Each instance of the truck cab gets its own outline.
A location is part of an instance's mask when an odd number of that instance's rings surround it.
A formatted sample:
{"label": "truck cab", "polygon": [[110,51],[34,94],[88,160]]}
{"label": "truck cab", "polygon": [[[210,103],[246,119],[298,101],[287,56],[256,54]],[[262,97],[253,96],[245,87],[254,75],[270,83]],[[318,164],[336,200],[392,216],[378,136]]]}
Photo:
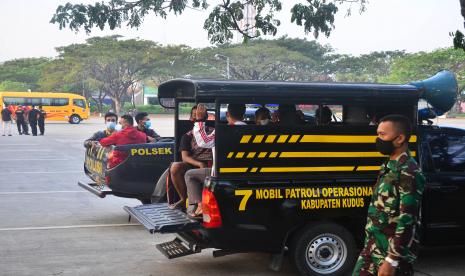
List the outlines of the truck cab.
{"label": "truck cab", "polygon": [[[172,80],[159,86],[159,100],[162,105],[175,109],[175,149],[179,143],[179,137],[189,130],[188,124],[179,118],[179,106],[187,102],[203,103],[211,107],[215,114],[215,163],[212,175],[205,179],[202,197],[203,221],[197,221],[188,217],[181,210],[169,210],[165,203],[124,208],[127,212],[138,220],[152,233],[177,233],[177,239],[156,246],[169,259],[197,253],[206,248],[215,248],[214,256],[245,252],[264,252],[273,254],[271,267],[277,270],[284,255],[289,255],[301,275],[342,275],[352,270],[359,250],[363,243],[367,209],[380,166],[387,158],[375,149],[376,121],[388,114],[401,114],[409,118],[415,127],[409,142],[409,151],[421,165],[428,180],[424,196],[420,223],[423,244],[464,243],[465,215],[446,210],[459,209],[460,200],[465,199],[465,161],[464,130],[424,125],[417,108],[419,99],[428,97],[429,93],[424,82],[404,85],[242,81]],[[226,124],[219,114],[231,103],[241,103],[248,107],[259,105],[271,109],[279,105],[294,106],[297,114],[305,112],[315,114],[315,120],[302,120],[296,115],[294,123],[275,123],[263,126],[248,120],[246,125],[232,126]],[[455,78],[442,72],[439,77],[446,85],[445,89],[449,94],[456,86]],[[336,119],[324,122],[318,114],[324,107],[329,108]],[[455,240],[437,240],[438,234]]]}

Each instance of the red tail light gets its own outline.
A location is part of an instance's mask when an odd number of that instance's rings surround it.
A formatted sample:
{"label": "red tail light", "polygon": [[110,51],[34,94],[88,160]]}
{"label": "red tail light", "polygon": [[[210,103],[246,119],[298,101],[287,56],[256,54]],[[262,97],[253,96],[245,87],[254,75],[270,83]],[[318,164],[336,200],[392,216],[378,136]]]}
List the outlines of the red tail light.
{"label": "red tail light", "polygon": [[108,157],[107,165],[107,169],[110,169],[116,166],[124,161],[129,155],[127,152],[117,150],[113,150],[109,152]]}
{"label": "red tail light", "polygon": [[206,228],[217,228],[222,226],[222,221],[220,212],[216,199],[214,195],[211,191],[206,188],[204,188],[202,194],[202,198],[203,220],[203,226]]}

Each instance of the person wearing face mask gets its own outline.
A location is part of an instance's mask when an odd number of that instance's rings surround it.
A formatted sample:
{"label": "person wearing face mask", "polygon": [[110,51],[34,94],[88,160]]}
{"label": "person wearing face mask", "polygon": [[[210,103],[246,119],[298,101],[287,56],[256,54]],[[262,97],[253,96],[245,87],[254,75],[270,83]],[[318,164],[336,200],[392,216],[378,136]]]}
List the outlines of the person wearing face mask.
{"label": "person wearing face mask", "polygon": [[37,136],[37,132],[38,120],[40,112],[38,110],[37,106],[33,106],[28,115],[28,119],[31,130],[33,136]]}
{"label": "person wearing face mask", "polygon": [[144,112],[139,112],[135,117],[136,122],[137,126],[137,130],[138,130],[146,134],[147,138],[147,142],[155,142],[161,137],[154,130],[150,128],[151,126],[151,122],[149,116],[148,118],[148,113]]}
{"label": "person wearing face mask", "polygon": [[104,115],[105,124],[107,129],[100,131],[98,131],[92,135],[89,139],[85,140],[84,145],[84,147],[88,148],[93,146],[99,141],[104,138],[109,136],[112,134],[116,131],[116,123],[118,119],[118,117],[115,113],[109,112]]}
{"label": "person wearing face mask", "polygon": [[26,118],[27,118],[24,106],[18,106],[14,114],[15,114],[15,118],[18,130],[19,135],[25,134],[23,135],[29,135],[28,130],[28,128],[26,122]]}
{"label": "person wearing face mask", "polygon": [[[202,200],[202,191],[205,178],[213,173],[214,171],[215,162],[213,158],[213,168],[201,168],[188,170],[185,175],[185,180],[187,187],[187,192],[190,205],[191,204],[197,204],[197,208],[194,212],[188,213],[188,216],[194,218],[201,218],[203,213],[201,202]],[[197,145],[202,148],[211,148],[213,153],[216,151],[214,149],[215,145],[215,130],[208,134],[207,128],[204,121],[207,116],[207,111],[205,106],[200,103],[197,107],[196,117],[197,121],[194,125],[193,131],[193,135]],[[229,104],[227,108],[226,117],[229,126],[235,127],[247,124],[243,121],[246,110],[245,104]]]}
{"label": "person wearing face mask", "polygon": [[261,107],[255,111],[255,121],[256,125],[268,125],[271,121],[271,115],[270,110],[264,107]]}
{"label": "person wearing face mask", "polygon": [[119,146],[117,145],[138,144],[145,143],[147,140],[147,136],[142,132],[137,130],[134,126],[134,120],[132,116],[128,115],[122,115],[118,123],[122,126],[122,130],[116,132],[111,135],[100,140],[99,142],[102,146],[106,147],[112,145]]}
{"label": "person wearing face mask", "polygon": [[40,131],[40,135],[44,135],[45,129],[45,125],[46,111],[44,110],[42,105],[40,105],[38,111],[39,109],[38,126]]}
{"label": "person wearing face mask", "polygon": [[389,157],[381,167],[377,182],[373,189],[373,195],[368,210],[367,223],[365,229],[366,235],[364,245],[353,271],[353,275],[376,275],[380,276],[413,275],[413,269],[412,265],[416,258],[419,243],[418,230],[420,206],[425,183],[425,178],[422,173],[419,166],[408,150],[408,143],[411,133],[411,125],[409,119],[401,115],[387,115],[380,120],[377,130],[376,148],[382,154]]}
{"label": "person wearing face mask", "polygon": [[[184,134],[181,138],[178,150],[181,154],[182,161],[172,163],[170,169],[170,176],[174,187],[179,197],[179,201],[172,204],[169,207],[173,209],[179,206],[184,206],[187,198],[187,186],[185,180],[185,175],[188,170],[199,168],[205,168],[210,167],[213,157],[211,148],[202,148],[198,146],[193,136],[193,131],[191,130]],[[190,122],[196,122],[196,116],[197,106],[194,106],[191,110]],[[194,202],[191,198],[189,205],[188,212],[195,211],[198,202]],[[208,127],[206,127],[207,135],[215,129]],[[206,120],[208,118],[202,118],[202,121]]]}

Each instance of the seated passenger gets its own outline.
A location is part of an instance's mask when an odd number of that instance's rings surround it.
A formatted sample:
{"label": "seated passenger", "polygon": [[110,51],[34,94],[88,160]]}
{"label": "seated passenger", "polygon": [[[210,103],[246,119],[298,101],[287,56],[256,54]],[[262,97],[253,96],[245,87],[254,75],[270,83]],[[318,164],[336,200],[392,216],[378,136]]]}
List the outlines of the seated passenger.
{"label": "seated passenger", "polygon": [[322,106],[320,110],[320,107],[316,109],[315,116],[317,125],[329,125],[331,121],[332,115],[332,113],[331,109],[327,106]]}
{"label": "seated passenger", "polygon": [[84,147],[88,148],[94,146],[102,139],[109,136],[115,132],[116,123],[118,119],[118,117],[115,113],[109,112],[107,112],[104,116],[105,123],[106,127],[106,129],[101,131],[98,131],[95,133],[88,139],[84,141]]}
{"label": "seated passenger", "polygon": [[[185,174],[188,170],[198,168],[206,168],[210,166],[213,159],[212,151],[211,148],[202,148],[198,146],[191,130],[183,135],[180,142],[179,149],[182,158],[182,162],[173,162],[170,168],[170,172],[171,180],[180,198],[179,201],[169,206],[172,209],[179,207],[183,207],[187,198],[187,189],[185,179]],[[196,114],[197,106],[194,106],[191,110],[191,114],[190,121],[196,121]],[[207,133],[211,133],[214,129],[207,127]],[[189,198],[190,205],[196,205],[195,203],[191,203]],[[193,206],[193,212],[197,207]]]}
{"label": "seated passenger", "polygon": [[144,112],[140,112],[135,116],[135,120],[137,125],[137,130],[138,130],[146,134],[147,138],[147,142],[156,142],[161,136],[157,134],[154,130],[150,128],[151,126],[151,122],[149,116],[148,118],[148,113]]}
{"label": "seated passenger", "polygon": [[[203,185],[206,177],[211,175],[215,168],[201,168],[199,169],[193,169],[186,172],[185,177],[189,202],[193,204],[197,204],[197,208],[194,212],[188,213],[189,217],[198,218],[202,217],[202,195]],[[207,133],[204,122],[198,120],[194,125],[193,134],[197,144],[201,147],[214,149],[215,143],[215,131],[209,134]],[[226,116],[229,125],[247,125],[242,121],[245,114],[246,108],[244,104],[229,104],[227,109]],[[205,106],[199,104],[197,108],[196,118],[205,118],[207,112]]]}
{"label": "seated passenger", "polygon": [[100,140],[100,144],[103,146],[117,145],[136,144],[146,143],[147,139],[145,133],[139,131],[133,126],[134,122],[133,118],[129,115],[124,115],[120,118],[119,122],[122,127],[122,131],[116,132],[109,136]]}
{"label": "seated passenger", "polygon": [[300,121],[297,115],[297,113],[295,105],[280,104],[278,110],[278,121],[279,125],[299,125]]}
{"label": "seated passenger", "polygon": [[261,107],[255,111],[255,124],[258,125],[268,125],[271,121],[271,115],[269,109],[265,108],[266,107]]}

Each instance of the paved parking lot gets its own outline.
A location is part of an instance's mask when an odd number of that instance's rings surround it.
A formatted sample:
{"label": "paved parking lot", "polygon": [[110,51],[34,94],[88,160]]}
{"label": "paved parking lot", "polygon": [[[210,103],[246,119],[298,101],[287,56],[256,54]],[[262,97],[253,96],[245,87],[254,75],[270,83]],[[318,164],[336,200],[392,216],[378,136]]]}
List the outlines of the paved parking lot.
{"label": "paved parking lot", "polygon": [[[269,256],[265,254],[240,254],[213,259],[209,250],[198,254],[174,260],[169,260],[156,250],[154,244],[172,239],[170,235],[151,235],[135,222],[128,222],[128,215],[121,209],[125,205],[140,205],[139,201],[114,197],[101,199],[77,187],[77,180],[87,180],[82,171],[84,155],[82,141],[103,126],[103,119],[92,119],[77,125],[72,125],[65,123],[50,123],[46,125],[46,135],[37,137],[27,136],[0,137],[0,251],[0,275],[207,275],[295,275],[295,271],[288,262],[284,263],[283,271],[276,273],[267,269]],[[428,249],[423,252],[416,266],[417,270],[432,275],[465,275],[465,247]],[[166,116],[153,118],[155,128],[162,136],[172,136],[172,119]],[[450,120],[446,123],[465,126],[465,121]]]}

